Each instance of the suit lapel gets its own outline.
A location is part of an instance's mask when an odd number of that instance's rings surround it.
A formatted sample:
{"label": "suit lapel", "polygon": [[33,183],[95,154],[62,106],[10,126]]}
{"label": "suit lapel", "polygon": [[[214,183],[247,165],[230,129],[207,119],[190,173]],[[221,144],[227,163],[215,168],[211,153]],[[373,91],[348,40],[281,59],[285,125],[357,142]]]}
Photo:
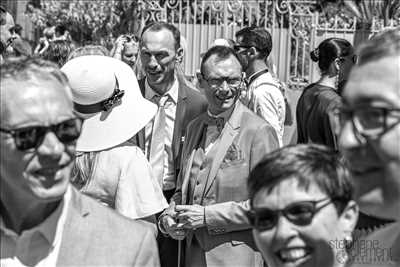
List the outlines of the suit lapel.
{"label": "suit lapel", "polygon": [[90,213],[89,208],[84,206],[81,198],[76,190],[71,185],[71,198],[69,204],[60,247],[59,255],[57,261],[57,266],[61,266],[72,265],[78,263],[85,264],[87,256],[87,251],[90,245],[89,237],[92,236],[91,232],[93,228],[85,218]]}
{"label": "suit lapel", "polygon": [[180,161],[175,159],[180,156],[179,153],[180,146],[183,140],[181,140],[183,136],[182,133],[182,126],[184,122],[185,115],[187,107],[187,94],[185,86],[183,82],[178,78],[179,85],[178,94],[178,100],[176,108],[175,119],[173,134],[172,145],[173,143],[172,151],[175,162],[179,162]]}
{"label": "suit lapel", "polygon": [[[189,140],[187,140],[189,146],[190,156],[190,157],[185,167],[180,171],[184,171],[184,174],[182,188],[182,204],[186,204],[187,199],[188,187],[190,179],[190,169],[192,168],[193,160],[196,154],[197,149],[201,149],[201,141],[203,137],[204,130],[197,130],[199,131],[195,131],[193,137],[189,137]],[[194,129],[203,129],[206,127],[205,124],[205,114],[201,115],[200,120],[198,127],[194,127]]]}
{"label": "suit lapel", "polygon": [[211,164],[210,171],[207,178],[207,183],[203,197],[206,196],[212,185],[216,177],[217,172],[225,156],[228,149],[232,144],[234,140],[240,129],[240,121],[242,116],[243,110],[243,106],[238,100],[230,118],[226,124],[222,132],[221,141],[216,145],[218,146],[213,160]]}

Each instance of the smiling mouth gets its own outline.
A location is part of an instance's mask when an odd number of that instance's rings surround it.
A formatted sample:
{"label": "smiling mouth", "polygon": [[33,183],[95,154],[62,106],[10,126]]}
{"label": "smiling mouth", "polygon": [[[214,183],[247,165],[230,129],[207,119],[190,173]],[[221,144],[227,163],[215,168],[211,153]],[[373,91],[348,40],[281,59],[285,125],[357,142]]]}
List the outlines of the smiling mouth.
{"label": "smiling mouth", "polygon": [[233,94],[229,96],[224,96],[216,95],[216,98],[221,101],[224,102],[224,101],[232,99],[234,96]]}
{"label": "smiling mouth", "polygon": [[310,256],[312,252],[312,249],[307,247],[295,247],[297,248],[282,249],[276,252],[275,254],[279,259],[281,261],[284,263],[291,263],[296,262],[300,260],[302,260]]}
{"label": "smiling mouth", "polygon": [[33,174],[37,176],[53,176],[59,171],[63,169],[68,166],[68,164],[65,164],[61,165],[50,167],[43,168],[33,171]]}

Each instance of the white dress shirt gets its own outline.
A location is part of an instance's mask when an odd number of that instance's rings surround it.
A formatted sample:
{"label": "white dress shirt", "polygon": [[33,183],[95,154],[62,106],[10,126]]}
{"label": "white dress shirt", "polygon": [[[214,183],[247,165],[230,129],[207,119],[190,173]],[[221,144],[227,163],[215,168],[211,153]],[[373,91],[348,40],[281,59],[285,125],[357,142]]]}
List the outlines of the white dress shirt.
{"label": "white dress shirt", "polygon": [[19,235],[12,230],[6,227],[1,216],[0,217],[0,233],[1,241],[0,266],[2,267],[11,266],[35,266],[39,267],[52,266],[56,266],[62,238],[63,231],[67,215],[69,203],[71,195],[69,186],[62,201],[56,209],[47,219],[37,226],[23,232]]}
{"label": "white dress shirt", "polygon": [[[176,110],[178,99],[179,83],[176,76],[174,82],[170,90],[164,95],[168,95],[168,99],[165,104],[164,107],[166,118],[166,130],[164,156],[164,175],[162,178],[162,190],[170,190],[176,188],[176,182],[174,166],[174,160],[172,150],[172,143],[174,128],[176,114]],[[146,125],[145,130],[145,152],[148,159],[150,150],[150,142],[152,134],[154,119]],[[146,79],[145,86],[145,98],[151,101],[155,95],[159,95],[151,88]]]}

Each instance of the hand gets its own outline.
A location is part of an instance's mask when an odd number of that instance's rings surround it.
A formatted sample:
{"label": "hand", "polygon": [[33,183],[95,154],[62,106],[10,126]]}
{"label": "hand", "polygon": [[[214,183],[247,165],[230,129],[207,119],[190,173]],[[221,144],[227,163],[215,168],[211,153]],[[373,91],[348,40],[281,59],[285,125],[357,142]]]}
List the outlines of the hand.
{"label": "hand", "polygon": [[187,231],[187,230],[182,228],[180,224],[177,223],[175,219],[171,216],[170,215],[166,215],[162,217],[161,222],[164,228],[168,235],[177,240],[182,240],[186,237]]}
{"label": "hand", "polygon": [[194,230],[201,227],[205,226],[205,207],[200,205],[194,204],[196,205],[176,205],[175,210],[178,214],[176,217],[179,222],[182,226],[183,228],[188,229],[192,229]]}
{"label": "hand", "polygon": [[122,51],[123,47],[124,49],[124,45],[127,41],[127,39],[126,35],[121,35],[116,39],[115,44],[118,51]]}

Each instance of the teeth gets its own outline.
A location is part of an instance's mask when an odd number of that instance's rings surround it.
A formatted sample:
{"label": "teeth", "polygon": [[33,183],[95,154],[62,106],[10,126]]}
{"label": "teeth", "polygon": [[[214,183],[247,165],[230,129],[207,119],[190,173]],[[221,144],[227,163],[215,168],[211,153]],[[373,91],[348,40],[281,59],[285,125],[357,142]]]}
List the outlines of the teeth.
{"label": "teeth", "polygon": [[307,251],[303,248],[297,248],[293,249],[289,249],[282,251],[280,251],[279,255],[283,260],[288,261],[295,261],[306,256],[307,255]]}

